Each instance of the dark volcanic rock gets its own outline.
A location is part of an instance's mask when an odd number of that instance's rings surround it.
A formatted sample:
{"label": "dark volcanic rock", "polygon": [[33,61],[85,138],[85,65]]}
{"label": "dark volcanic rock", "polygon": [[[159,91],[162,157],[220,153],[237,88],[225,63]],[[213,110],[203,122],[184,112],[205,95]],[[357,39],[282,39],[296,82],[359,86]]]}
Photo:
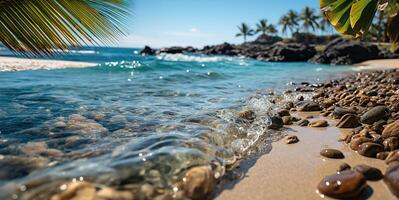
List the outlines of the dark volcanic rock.
{"label": "dark volcanic rock", "polygon": [[284,124],[283,125],[283,121],[281,117],[276,116],[272,116],[270,119],[270,123],[271,122],[269,126],[267,127],[270,129],[274,129],[276,130],[282,128]]}
{"label": "dark volcanic rock", "polygon": [[184,47],[167,47],[169,48],[164,48],[160,49],[160,53],[176,54],[182,53],[186,50],[185,49]]}
{"label": "dark volcanic rock", "polygon": [[368,124],[372,124],[375,122],[386,119],[388,115],[388,111],[387,107],[383,106],[376,106],[368,111],[362,115],[360,119],[361,123]]}
{"label": "dark volcanic rock", "polygon": [[341,151],[334,149],[323,149],[322,151],[321,149],[320,155],[321,155],[328,158],[339,159],[343,159],[344,157],[343,153]]}
{"label": "dark volcanic rock", "polygon": [[318,185],[317,188],[320,193],[325,195],[329,197],[341,199],[350,199],[358,197],[362,191],[366,186],[366,180],[364,176],[360,173],[350,170],[346,170],[336,174],[324,177]]}
{"label": "dark volcanic rock", "polygon": [[347,114],[343,116],[337,124],[336,126],[339,128],[355,128],[361,125],[359,121],[359,119],[356,115],[352,114]]}
{"label": "dark volcanic rock", "polygon": [[205,46],[202,50],[202,51],[204,54],[213,55],[224,55],[233,56],[237,55],[237,53],[236,48],[232,45],[228,43],[223,43],[223,44],[211,46]]}
{"label": "dark volcanic rock", "polygon": [[274,45],[271,49],[268,54],[269,58],[268,60],[271,61],[283,61],[287,62],[292,61],[306,61],[313,57],[316,53],[316,49],[312,46],[297,43],[291,44],[290,44],[279,43]]}
{"label": "dark volcanic rock", "polygon": [[352,64],[362,62],[367,60],[379,58],[379,51],[378,46],[365,43],[346,40],[341,38],[337,38],[329,43],[324,51],[320,54],[318,54],[311,59],[310,62],[326,64]]}
{"label": "dark volcanic rock", "polygon": [[264,35],[263,34],[261,35],[254,41],[251,43],[253,44],[270,45],[283,40],[284,39],[278,36]]}
{"label": "dark volcanic rock", "polygon": [[140,54],[145,55],[155,55],[156,53],[156,51],[150,47],[149,46],[145,46],[143,50],[140,51]]}

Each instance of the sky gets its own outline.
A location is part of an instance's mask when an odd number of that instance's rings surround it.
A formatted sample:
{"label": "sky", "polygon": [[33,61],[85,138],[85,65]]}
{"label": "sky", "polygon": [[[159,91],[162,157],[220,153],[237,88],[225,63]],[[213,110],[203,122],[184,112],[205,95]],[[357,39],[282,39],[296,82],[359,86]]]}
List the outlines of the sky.
{"label": "sky", "polygon": [[137,47],[142,48],[145,44],[156,48],[170,46],[188,46],[201,47],[206,45],[219,44],[224,42],[235,43],[240,43],[244,39],[235,37],[235,35],[238,31],[237,27],[240,23],[245,22],[249,24],[254,28],[256,23],[261,19],[267,19],[269,23],[277,24],[280,17],[290,9],[299,11],[307,5],[316,9],[319,7],[318,0],[214,0],[132,0],[130,6],[133,12],[127,21],[128,29],[128,35],[120,39],[118,46],[123,47]]}

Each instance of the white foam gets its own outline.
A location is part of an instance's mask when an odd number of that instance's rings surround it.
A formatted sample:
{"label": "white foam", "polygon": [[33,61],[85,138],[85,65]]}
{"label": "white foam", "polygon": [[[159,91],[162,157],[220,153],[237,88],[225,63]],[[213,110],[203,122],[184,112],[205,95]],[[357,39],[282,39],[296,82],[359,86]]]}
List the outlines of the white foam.
{"label": "white foam", "polygon": [[[234,61],[235,58],[231,57],[221,56],[210,56],[196,55],[176,54],[169,54],[163,53],[157,56],[157,58],[161,60],[171,61],[178,62],[213,62],[230,61]],[[240,60],[240,61],[244,66],[243,62],[245,61]]]}

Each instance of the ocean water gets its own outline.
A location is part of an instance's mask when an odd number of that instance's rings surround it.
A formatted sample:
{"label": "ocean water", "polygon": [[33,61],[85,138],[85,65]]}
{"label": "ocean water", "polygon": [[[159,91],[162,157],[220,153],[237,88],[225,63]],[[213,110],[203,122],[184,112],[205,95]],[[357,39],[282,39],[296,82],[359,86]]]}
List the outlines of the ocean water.
{"label": "ocean water", "polygon": [[[354,70],[349,66],[333,66],[302,63],[279,63],[263,62],[240,57],[209,56],[201,55],[175,55],[143,56],[138,54],[139,49],[99,48],[90,48],[71,52],[65,55],[57,55],[53,59],[73,60],[99,63],[99,66],[89,68],[9,72],[0,72],[0,193],[9,197],[23,199],[48,198],[65,183],[78,178],[100,185],[118,188],[128,185],[136,189],[144,183],[149,183],[160,191],[174,193],[175,184],[179,182],[184,171],[194,166],[210,165],[218,177],[224,175],[237,160],[244,158],[262,148],[265,138],[277,138],[283,133],[267,130],[268,116],[278,108],[270,102],[271,90],[276,94],[282,94],[284,90],[296,88],[295,83],[305,82],[317,82],[339,77]],[[257,118],[252,124],[237,118],[237,112],[248,109],[255,110]],[[12,55],[9,51],[1,50],[0,55]],[[283,98],[296,98],[288,95]]]}

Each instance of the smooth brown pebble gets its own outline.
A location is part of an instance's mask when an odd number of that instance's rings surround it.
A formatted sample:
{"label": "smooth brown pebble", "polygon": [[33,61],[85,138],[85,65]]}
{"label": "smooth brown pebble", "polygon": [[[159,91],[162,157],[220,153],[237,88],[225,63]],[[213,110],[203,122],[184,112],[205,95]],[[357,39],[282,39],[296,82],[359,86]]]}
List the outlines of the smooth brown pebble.
{"label": "smooth brown pebble", "polygon": [[299,140],[297,136],[293,135],[289,135],[284,138],[284,143],[289,144],[291,144],[299,142]]}
{"label": "smooth brown pebble", "polygon": [[321,155],[328,158],[338,159],[342,159],[344,158],[344,154],[340,151],[335,149],[323,149],[322,151],[321,149],[320,155]]}
{"label": "smooth brown pebble", "polygon": [[325,120],[319,120],[312,122],[308,125],[311,127],[326,127],[328,126],[328,122]]}
{"label": "smooth brown pebble", "polygon": [[384,180],[386,184],[390,190],[395,196],[399,197],[399,162],[392,162],[388,167],[385,173]]}
{"label": "smooth brown pebble", "polygon": [[352,139],[350,143],[350,148],[353,150],[357,151],[359,148],[361,144],[368,142],[372,142],[372,139],[363,137],[359,137]]}
{"label": "smooth brown pebble", "polygon": [[351,166],[350,165],[346,163],[342,163],[339,167],[339,170],[338,168],[337,172],[341,172],[346,170],[350,170],[351,168]]}
{"label": "smooth brown pebble", "polygon": [[390,137],[388,138],[383,141],[384,150],[388,151],[392,151],[397,149],[399,145],[399,141],[397,137]]}
{"label": "smooth brown pebble", "polygon": [[366,180],[362,174],[351,170],[346,170],[336,174],[324,177],[320,182],[317,187],[318,191],[326,196],[334,198],[344,199],[351,198],[355,198],[359,196],[362,191],[366,186]]}
{"label": "smooth brown pebble", "polygon": [[370,142],[366,142],[359,146],[358,152],[359,154],[367,157],[376,158],[376,154],[380,152],[384,151],[384,147],[382,145]]}
{"label": "smooth brown pebble", "polygon": [[389,154],[389,152],[379,152],[378,154],[377,152],[376,158],[381,160],[385,160]]}
{"label": "smooth brown pebble", "polygon": [[366,179],[367,180],[375,181],[379,180],[383,178],[383,176],[382,172],[378,169],[367,165],[362,164],[360,165],[356,165],[353,169],[353,170],[358,172],[362,174]]}

